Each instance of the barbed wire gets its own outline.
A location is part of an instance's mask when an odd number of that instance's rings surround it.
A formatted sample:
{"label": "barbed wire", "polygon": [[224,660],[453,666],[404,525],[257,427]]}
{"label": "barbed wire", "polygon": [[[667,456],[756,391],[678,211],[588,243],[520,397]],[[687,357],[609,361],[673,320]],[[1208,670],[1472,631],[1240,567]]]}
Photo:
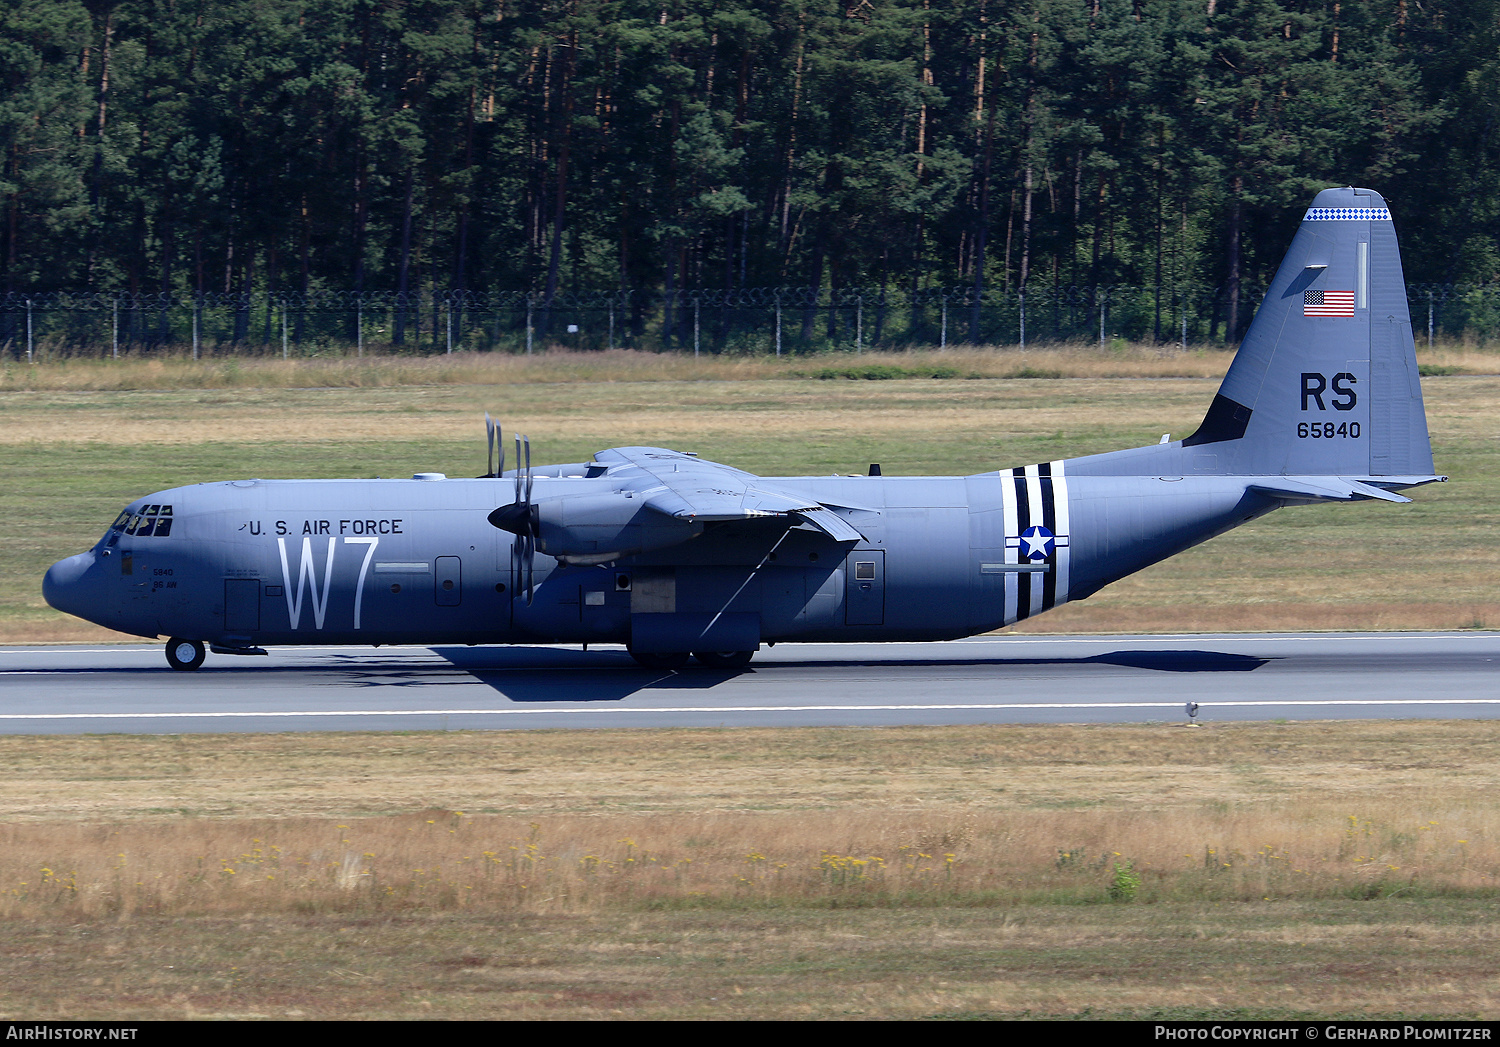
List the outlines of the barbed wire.
{"label": "barbed wire", "polygon": [[[675,309],[752,308],[770,309],[949,306],[1047,305],[1094,306],[1134,300],[1198,301],[1228,297],[1225,286],[1197,285],[1160,286],[1133,284],[1071,285],[1028,286],[1025,290],[964,285],[912,289],[871,287],[818,288],[793,286],[771,287],[564,291],[550,297],[535,291],[428,290],[413,292],[339,290],[228,292],[45,291],[0,293],[0,310],[143,311],[170,309],[334,311],[388,311],[439,308],[537,310]],[[1407,283],[1408,300],[1438,303],[1500,294],[1500,283]],[[1265,293],[1264,285],[1241,284],[1240,300],[1253,302]]]}
{"label": "barbed wire", "polygon": [[[1122,283],[1034,285],[1025,289],[963,285],[928,287],[776,287],[583,290],[546,295],[527,290],[316,291],[197,292],[61,291],[0,293],[0,353],[32,360],[37,352],[168,352],[175,346],[234,353],[316,351],[343,344],[363,353],[366,343],[420,351],[531,351],[538,345],[678,351],[805,351],[808,346],[890,347],[915,344],[1016,344],[1057,339],[1147,338],[1177,342],[1216,342],[1230,337],[1229,328],[1247,320],[1267,291],[1263,285],[1241,283],[1235,309],[1228,287],[1203,284],[1161,286]],[[1425,326],[1429,344],[1437,333],[1473,332],[1484,338],[1500,330],[1500,284],[1412,282],[1406,286],[1414,328]]]}

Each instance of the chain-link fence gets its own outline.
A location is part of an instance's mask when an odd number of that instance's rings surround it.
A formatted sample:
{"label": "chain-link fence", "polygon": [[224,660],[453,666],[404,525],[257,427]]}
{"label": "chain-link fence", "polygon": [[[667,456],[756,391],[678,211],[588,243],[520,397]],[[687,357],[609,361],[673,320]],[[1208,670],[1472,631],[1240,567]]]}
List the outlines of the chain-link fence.
{"label": "chain-link fence", "polygon": [[[1243,325],[1265,288],[1242,286],[1234,310],[1226,288],[1205,286],[1055,285],[1013,290],[958,287],[911,289],[797,287],[564,293],[442,291],[411,293],[334,291],[236,294],[61,292],[0,295],[0,350],[14,358],[159,354],[307,356],[327,352],[533,352],[552,345],[588,351],[615,348],[698,353],[796,353],[826,349],[893,349],[964,344],[1013,345],[1122,339],[1186,345],[1229,341],[1232,311]],[[1471,335],[1483,340],[1500,335],[1500,285],[1413,284],[1407,289],[1418,340]]]}

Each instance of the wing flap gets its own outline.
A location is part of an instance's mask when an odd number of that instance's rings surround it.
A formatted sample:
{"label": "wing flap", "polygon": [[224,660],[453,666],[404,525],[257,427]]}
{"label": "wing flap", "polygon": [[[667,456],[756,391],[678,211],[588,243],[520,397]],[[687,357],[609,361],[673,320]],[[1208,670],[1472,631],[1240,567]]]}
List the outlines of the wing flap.
{"label": "wing flap", "polygon": [[860,542],[866,538],[863,534],[838,514],[826,508],[818,508],[798,511],[795,515],[825,533],[836,542]]}

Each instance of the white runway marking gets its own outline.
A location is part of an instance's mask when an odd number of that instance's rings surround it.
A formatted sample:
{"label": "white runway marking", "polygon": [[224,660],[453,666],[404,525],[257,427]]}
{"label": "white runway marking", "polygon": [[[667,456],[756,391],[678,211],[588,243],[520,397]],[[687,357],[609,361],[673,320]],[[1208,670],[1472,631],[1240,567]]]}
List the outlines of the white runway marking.
{"label": "white runway marking", "polygon": [[[592,702],[587,707],[561,708],[549,703],[545,708],[534,707],[497,709],[311,710],[273,711],[62,713],[0,714],[0,720],[41,720],[310,717],[506,716],[542,713],[568,715],[614,714],[816,712],[879,711],[973,711],[1127,709],[1183,709],[1183,702],[1082,702],[1076,703],[868,704],[749,706],[663,706],[600,708]],[[1255,700],[1199,703],[1200,713],[1234,707],[1332,707],[1476,705],[1500,705],[1500,699],[1393,699],[1308,701]]]}

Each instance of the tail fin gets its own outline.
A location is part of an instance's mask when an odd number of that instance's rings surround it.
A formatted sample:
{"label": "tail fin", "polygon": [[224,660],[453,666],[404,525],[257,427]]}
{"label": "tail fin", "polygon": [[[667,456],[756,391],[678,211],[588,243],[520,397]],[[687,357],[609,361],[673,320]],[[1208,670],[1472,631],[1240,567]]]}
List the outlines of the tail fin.
{"label": "tail fin", "polygon": [[1427,476],[1433,467],[1399,250],[1389,210],[1378,192],[1353,187],[1323,190],[1314,200],[1199,430],[1182,442],[1184,457],[1197,464],[1184,470],[1237,475],[1323,475],[1382,478]]}

